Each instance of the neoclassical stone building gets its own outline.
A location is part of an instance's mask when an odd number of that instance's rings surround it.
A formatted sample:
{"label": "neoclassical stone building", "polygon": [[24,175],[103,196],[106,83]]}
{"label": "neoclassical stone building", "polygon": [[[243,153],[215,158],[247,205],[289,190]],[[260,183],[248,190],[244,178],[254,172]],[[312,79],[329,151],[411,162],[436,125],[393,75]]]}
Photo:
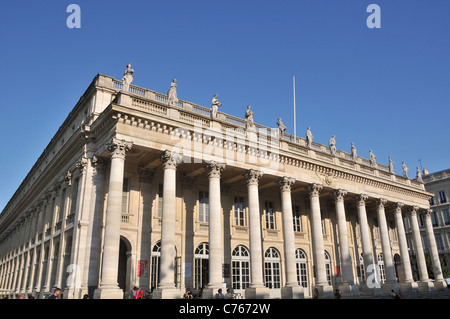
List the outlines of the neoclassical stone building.
{"label": "neoclassical stone building", "polygon": [[[249,106],[242,119],[222,112],[225,108],[214,94],[210,108],[179,100],[176,93],[177,83],[173,80],[167,95],[133,85],[133,71],[128,64],[123,80],[100,74],[96,76],[0,215],[0,288],[3,295],[25,293],[41,297],[56,287],[62,288],[64,298],[79,298],[87,292],[94,298],[120,298],[134,286],[153,292],[153,298],[180,298],[187,287],[202,292],[203,298],[211,298],[219,288],[230,287],[240,296],[247,298],[310,298],[315,287],[327,298],[338,287],[344,295],[378,294],[401,288],[405,291],[442,289],[444,285],[431,226],[427,231],[436,280],[430,281],[427,273],[416,215],[424,214],[426,223],[431,223],[429,216],[429,193],[425,191],[423,183],[394,174],[392,167],[377,163],[372,153],[369,159],[358,156],[354,147],[350,153],[336,149],[335,140],[327,146],[314,142],[309,128],[306,139],[286,134],[280,118],[276,129],[265,127],[253,122],[253,109]],[[416,283],[413,278],[404,228],[404,218],[410,221],[420,276]]]}

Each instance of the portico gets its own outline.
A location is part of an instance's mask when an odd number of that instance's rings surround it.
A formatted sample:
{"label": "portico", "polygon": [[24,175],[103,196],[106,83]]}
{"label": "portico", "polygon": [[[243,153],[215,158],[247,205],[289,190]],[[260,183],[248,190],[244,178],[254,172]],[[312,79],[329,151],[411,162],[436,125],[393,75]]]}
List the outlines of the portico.
{"label": "portico", "polygon": [[[232,288],[239,296],[247,298],[309,298],[316,287],[323,298],[331,298],[336,287],[346,296],[386,294],[392,289],[405,291],[442,289],[442,273],[433,241],[429,239],[436,282],[429,281],[417,221],[417,214],[428,214],[430,196],[420,182],[394,174],[388,166],[312,141],[312,134],[306,140],[254,123],[216,110],[213,117],[209,108],[181,100],[169,103],[165,95],[130,84],[125,90],[121,81],[99,74],[36,165],[0,217],[0,289],[3,294],[44,294],[55,285],[64,289],[64,298],[79,298],[87,292],[96,298],[119,299],[134,286],[153,291],[153,298],[181,298],[186,287],[201,292],[203,298],[213,298],[219,288]],[[414,282],[403,223],[406,218],[411,222],[421,281]],[[120,264],[120,243],[123,238],[127,242],[126,263]],[[401,271],[396,270],[395,256],[399,256]],[[427,227],[427,237],[434,238],[432,227]],[[118,282],[120,270],[126,281]]]}

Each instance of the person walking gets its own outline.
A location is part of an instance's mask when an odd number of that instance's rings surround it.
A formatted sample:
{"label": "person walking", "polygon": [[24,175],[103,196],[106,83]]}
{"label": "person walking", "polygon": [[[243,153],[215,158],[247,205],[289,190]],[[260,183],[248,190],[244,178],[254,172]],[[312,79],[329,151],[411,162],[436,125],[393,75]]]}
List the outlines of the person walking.
{"label": "person walking", "polygon": [[55,288],[55,289],[52,295],[49,296],[48,299],[59,299],[60,293],[61,293],[61,289],[59,288]]}

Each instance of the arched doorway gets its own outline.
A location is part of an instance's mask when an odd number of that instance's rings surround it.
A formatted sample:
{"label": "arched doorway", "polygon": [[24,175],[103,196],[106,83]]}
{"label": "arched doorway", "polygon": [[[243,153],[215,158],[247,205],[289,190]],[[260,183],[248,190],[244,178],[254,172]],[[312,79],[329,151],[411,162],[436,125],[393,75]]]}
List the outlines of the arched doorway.
{"label": "arched doorway", "polygon": [[209,271],[209,246],[207,242],[202,243],[196,248],[194,256],[195,266],[195,277],[194,288],[197,290],[206,287],[208,283]]}
{"label": "arched doorway", "polygon": [[119,288],[125,292],[131,290],[130,283],[130,275],[129,277],[131,262],[131,245],[129,241],[125,238],[121,236],[120,238],[119,253],[118,276],[118,282]]}
{"label": "arched doorway", "polygon": [[308,275],[307,256],[304,250],[299,248],[300,249],[296,249],[296,260],[297,280],[298,284],[305,288],[304,291],[304,295],[305,297],[310,296],[309,285]]}

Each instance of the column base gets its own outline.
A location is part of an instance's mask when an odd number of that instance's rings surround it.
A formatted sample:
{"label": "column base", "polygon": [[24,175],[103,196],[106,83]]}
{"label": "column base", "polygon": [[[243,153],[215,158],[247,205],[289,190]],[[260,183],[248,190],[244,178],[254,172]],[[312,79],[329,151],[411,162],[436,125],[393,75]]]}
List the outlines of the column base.
{"label": "column base", "polygon": [[122,289],[118,288],[99,288],[94,291],[94,299],[122,299],[124,298],[124,294]]}
{"label": "column base", "polygon": [[222,289],[222,293],[224,296],[226,292],[222,287],[218,288],[212,288],[206,287],[208,288],[204,288],[202,292],[202,299],[215,299],[216,294],[217,294],[219,289]]}
{"label": "column base", "polygon": [[370,286],[365,283],[359,286],[359,290],[361,295],[368,296],[381,296],[382,294],[381,285],[377,284],[379,283],[373,283],[375,284],[371,285]]}
{"label": "column base", "polygon": [[343,283],[338,285],[338,288],[342,296],[347,297],[355,297],[360,296],[360,293],[359,286],[354,284]]}
{"label": "column base", "polygon": [[390,295],[393,289],[394,293],[397,293],[401,288],[400,284],[397,282],[387,282],[381,285],[382,294],[384,295]]}
{"label": "column base", "polygon": [[314,295],[314,289],[318,289],[319,293],[319,298],[324,299],[333,299],[334,297],[334,295],[333,286],[329,285],[318,285],[314,287],[313,292],[313,297]]}
{"label": "column base", "polygon": [[400,284],[400,285],[402,292],[410,293],[414,293],[418,291],[418,284],[416,282],[412,281],[413,282],[405,282]]}
{"label": "column base", "polygon": [[433,282],[429,281],[419,281],[418,284],[418,291],[421,292],[426,292],[435,291]]}
{"label": "column base", "polygon": [[304,299],[304,287],[302,286],[286,286],[281,289],[281,298],[284,299]]}
{"label": "column base", "polygon": [[447,289],[447,285],[445,281],[443,280],[435,280],[434,282],[434,286],[435,290],[439,290],[439,291]]}
{"label": "column base", "polygon": [[[153,299],[181,299],[181,296],[182,294],[180,290],[176,288],[162,288],[164,289],[159,288],[153,291]],[[202,295],[203,297],[203,292]]]}
{"label": "column base", "polygon": [[263,287],[250,287],[245,289],[245,298],[248,299],[270,299],[270,293],[269,288]]}

